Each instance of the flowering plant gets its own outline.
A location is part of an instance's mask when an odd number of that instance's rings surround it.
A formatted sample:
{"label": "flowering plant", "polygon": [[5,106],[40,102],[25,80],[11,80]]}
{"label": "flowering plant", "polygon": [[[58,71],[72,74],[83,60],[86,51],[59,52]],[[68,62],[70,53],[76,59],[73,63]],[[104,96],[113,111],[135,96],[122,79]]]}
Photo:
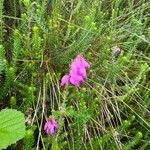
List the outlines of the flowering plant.
{"label": "flowering plant", "polygon": [[69,74],[66,74],[62,77],[61,82],[61,86],[63,86],[68,83],[70,82],[72,84],[77,87],[80,87],[80,83],[81,85],[85,80],[87,77],[86,73],[86,69],[90,68],[90,65],[89,64],[80,53],[72,62],[70,66],[70,70]]}
{"label": "flowering plant", "polygon": [[58,129],[58,125],[55,119],[53,118],[51,118],[47,120],[44,126],[44,129],[47,134],[54,134],[56,130],[57,127]]}

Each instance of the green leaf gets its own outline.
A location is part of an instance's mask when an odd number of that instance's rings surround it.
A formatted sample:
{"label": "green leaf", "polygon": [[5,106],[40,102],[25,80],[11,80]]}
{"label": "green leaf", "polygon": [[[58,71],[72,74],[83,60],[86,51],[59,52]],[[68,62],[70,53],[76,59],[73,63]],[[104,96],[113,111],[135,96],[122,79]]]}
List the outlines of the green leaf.
{"label": "green leaf", "polygon": [[10,145],[15,143],[19,140],[23,138],[25,134],[25,125],[24,114],[19,111],[12,109],[2,109],[4,110],[0,111],[0,149],[5,149]]}
{"label": "green leaf", "polygon": [[57,138],[53,138],[52,141],[52,149],[55,150],[59,150],[59,148]]}

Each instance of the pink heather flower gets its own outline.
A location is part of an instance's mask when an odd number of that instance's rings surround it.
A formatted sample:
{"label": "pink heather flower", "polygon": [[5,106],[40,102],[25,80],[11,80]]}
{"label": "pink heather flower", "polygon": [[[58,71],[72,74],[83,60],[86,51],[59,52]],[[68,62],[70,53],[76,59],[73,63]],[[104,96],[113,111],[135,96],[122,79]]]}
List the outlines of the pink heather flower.
{"label": "pink heather flower", "polygon": [[84,78],[86,78],[86,69],[84,68],[79,68],[78,73],[80,75]]}
{"label": "pink heather flower", "polygon": [[87,78],[86,73],[86,69],[90,67],[90,66],[87,62],[80,53],[72,62],[70,66],[70,70],[69,75],[66,75],[62,77],[61,82],[61,86],[62,86],[69,82],[77,87],[80,87],[80,84],[84,82],[84,78],[85,79]]}
{"label": "pink heather flower", "polygon": [[116,46],[112,48],[112,54],[115,56],[119,55],[120,51],[121,51],[119,47]]}
{"label": "pink heather flower", "polygon": [[64,75],[61,80],[61,86],[65,86],[64,85],[69,83],[69,80],[70,76],[68,75]]}
{"label": "pink heather flower", "polygon": [[77,76],[75,75],[82,76],[84,78],[86,78],[86,71],[85,67],[81,67],[76,66],[72,67],[69,74],[71,76],[75,76],[73,75]]}
{"label": "pink heather flower", "polygon": [[75,74],[71,76],[70,79],[71,84],[76,85],[74,86],[79,87],[81,83],[85,82],[84,81],[83,77],[79,75]]}
{"label": "pink heather flower", "polygon": [[86,68],[90,68],[90,66],[86,60],[81,56],[79,54],[78,58],[79,57],[81,62],[81,66],[82,66]]}
{"label": "pink heather flower", "polygon": [[78,67],[76,66],[86,68],[90,68],[90,66],[82,56],[80,53],[78,56],[77,54],[77,56],[73,61],[71,65],[71,68],[74,68],[75,66]]}
{"label": "pink heather flower", "polygon": [[54,134],[56,129],[57,127],[58,129],[58,126],[56,120],[53,118],[49,119],[48,119],[45,124],[44,127],[45,132],[48,134]]}

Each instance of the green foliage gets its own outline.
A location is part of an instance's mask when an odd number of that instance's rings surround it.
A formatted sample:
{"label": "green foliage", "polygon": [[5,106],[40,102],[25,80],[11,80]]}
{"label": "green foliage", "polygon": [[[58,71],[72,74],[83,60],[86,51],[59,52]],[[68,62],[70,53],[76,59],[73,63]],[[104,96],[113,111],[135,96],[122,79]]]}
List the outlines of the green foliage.
{"label": "green foliage", "polygon": [[23,138],[25,134],[25,129],[24,116],[21,112],[11,109],[4,109],[0,111],[0,140],[1,138],[0,143],[0,149],[5,149],[10,145],[15,143],[19,140]]}
{"label": "green foliage", "polygon": [[[150,103],[149,99],[150,95],[150,83],[149,79],[150,67],[150,40],[149,14],[150,4],[149,0],[115,0],[111,1],[107,0],[90,0],[86,1],[78,0],[73,1],[69,0],[23,0],[5,1],[1,0],[0,3],[0,66],[0,108],[10,107],[23,111],[26,118],[27,129],[23,143],[23,149],[70,149],[104,150],[137,149],[145,149],[149,147],[150,136],[149,119],[150,114],[149,109]],[[87,79],[78,90],[70,84],[60,87],[60,83],[61,77],[69,71],[69,65],[78,53],[82,53],[89,63],[91,67],[87,70]],[[47,135],[43,130],[44,122],[50,116],[55,118],[58,124],[58,128],[54,135]],[[115,56],[112,50],[113,47],[118,47],[121,51]],[[20,146],[18,142],[12,149],[16,149]]]}
{"label": "green foliage", "polygon": [[3,47],[4,46],[0,45],[0,74],[1,74],[5,67],[6,60],[5,56],[5,52]]}
{"label": "green foliage", "polygon": [[[2,23],[3,19],[3,6],[4,0],[1,0],[0,3],[0,21],[1,19],[0,26],[0,44],[2,44],[3,38],[3,21]],[[1,54],[1,53],[0,52],[0,54]]]}
{"label": "green foliage", "polygon": [[123,148],[123,150],[129,150],[133,148],[139,141],[142,137],[142,133],[140,132],[138,132],[135,136],[133,140],[128,142],[128,144],[127,142]]}
{"label": "green foliage", "polygon": [[16,106],[16,99],[13,95],[10,99],[10,104],[11,108],[15,108]]}
{"label": "green foliage", "polygon": [[19,56],[19,54],[21,46],[20,43],[21,45],[19,32],[20,31],[16,30],[14,32],[14,39],[13,37],[14,40],[13,45],[14,43],[13,48],[13,55],[12,59],[13,57],[13,63],[15,64],[13,64],[15,67],[17,60],[17,59]]}
{"label": "green foliage", "polygon": [[14,83],[15,79],[15,71],[14,67],[9,66],[7,62],[6,64],[5,71],[6,75],[5,80],[2,86],[1,85],[1,90],[0,97],[1,99],[9,93],[10,93],[14,86],[15,82]]}
{"label": "green foliage", "polygon": [[24,141],[23,150],[29,150],[30,149],[31,150],[35,148],[33,148],[34,144],[34,132],[36,128],[36,127],[33,126],[31,127],[28,129],[27,129],[25,134]]}

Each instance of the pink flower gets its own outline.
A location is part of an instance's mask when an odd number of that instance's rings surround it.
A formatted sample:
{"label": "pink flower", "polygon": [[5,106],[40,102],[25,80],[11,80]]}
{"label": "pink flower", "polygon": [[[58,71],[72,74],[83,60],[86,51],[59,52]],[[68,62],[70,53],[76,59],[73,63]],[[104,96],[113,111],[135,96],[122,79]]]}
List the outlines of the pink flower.
{"label": "pink flower", "polygon": [[80,53],[78,56],[77,54],[77,56],[73,61],[71,65],[71,68],[77,67],[78,65],[79,69],[81,67],[86,68],[90,68],[90,66],[87,62]]}
{"label": "pink flower", "polygon": [[81,68],[78,70],[78,74],[84,78],[86,78],[86,69],[85,68]]}
{"label": "pink flower", "polygon": [[69,75],[66,75],[62,77],[61,82],[61,86],[62,86],[69,82],[70,80],[70,83],[77,87],[80,87],[80,84],[83,83],[86,78],[87,78],[86,73],[86,69],[90,67],[90,66],[87,62],[80,53],[72,62],[70,66],[70,70]]}
{"label": "pink flower", "polygon": [[71,76],[70,79],[71,84],[75,85],[76,87],[80,87],[80,84],[84,82],[84,81],[83,77],[77,74],[75,74]]}
{"label": "pink flower", "polygon": [[57,127],[58,129],[58,126],[56,120],[53,118],[49,119],[48,119],[45,124],[44,127],[45,132],[48,134],[54,134],[56,129]]}
{"label": "pink flower", "polygon": [[121,51],[119,47],[116,46],[112,48],[112,54],[115,56],[119,55]]}
{"label": "pink flower", "polygon": [[61,86],[65,86],[64,85],[69,83],[69,80],[70,76],[68,75],[64,75],[61,80]]}

